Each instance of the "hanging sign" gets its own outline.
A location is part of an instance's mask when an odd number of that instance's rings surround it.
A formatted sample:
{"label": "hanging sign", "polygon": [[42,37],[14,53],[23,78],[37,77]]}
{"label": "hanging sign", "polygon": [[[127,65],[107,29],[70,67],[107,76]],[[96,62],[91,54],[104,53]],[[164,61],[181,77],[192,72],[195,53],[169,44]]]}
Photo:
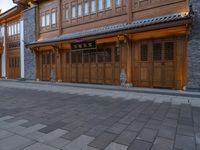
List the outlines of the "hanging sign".
{"label": "hanging sign", "polygon": [[95,41],[91,41],[89,42],[85,42],[75,43],[71,43],[71,49],[74,50],[83,50],[92,49],[96,49],[96,42]]}

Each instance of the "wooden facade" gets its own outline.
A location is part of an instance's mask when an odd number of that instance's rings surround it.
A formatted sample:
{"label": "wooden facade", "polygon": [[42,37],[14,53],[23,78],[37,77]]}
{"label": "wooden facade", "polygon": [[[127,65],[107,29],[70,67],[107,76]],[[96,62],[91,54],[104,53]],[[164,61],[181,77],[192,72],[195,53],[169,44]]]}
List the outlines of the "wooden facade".
{"label": "wooden facade", "polygon": [[[6,78],[11,79],[19,79],[20,77],[20,19],[22,14],[20,9],[16,7],[14,7],[12,8],[6,12],[0,15],[0,23],[1,27],[4,27],[4,31],[5,31],[4,35],[5,45],[4,50],[5,48],[5,52],[6,60],[5,58],[6,70]],[[3,51],[3,48],[2,49]]]}
{"label": "wooden facade", "polygon": [[[28,45],[36,53],[37,79],[42,80],[51,80],[54,78],[59,81],[84,83],[107,84],[119,85],[120,81],[119,77],[122,69],[125,69],[127,76],[127,82],[133,84],[133,86],[162,88],[181,89],[186,85],[187,79],[187,38],[190,21],[182,19],[163,23],[156,23],[152,25],[143,26],[133,29],[127,29],[126,31],[112,32],[95,35],[81,36],[77,38],[73,38],[68,40],[52,41],[48,42],[49,39],[65,35],[71,35],[93,29],[125,23],[129,23],[140,20],[173,14],[189,13],[188,0],[170,0],[166,1],[160,0],[88,0],[85,1],[81,0],[47,0],[42,2],[37,1],[37,40],[45,42],[38,42]],[[95,43],[95,47],[82,46],[89,42]],[[73,43],[77,43],[77,49],[73,48]],[[161,19],[167,19],[165,17]]]}

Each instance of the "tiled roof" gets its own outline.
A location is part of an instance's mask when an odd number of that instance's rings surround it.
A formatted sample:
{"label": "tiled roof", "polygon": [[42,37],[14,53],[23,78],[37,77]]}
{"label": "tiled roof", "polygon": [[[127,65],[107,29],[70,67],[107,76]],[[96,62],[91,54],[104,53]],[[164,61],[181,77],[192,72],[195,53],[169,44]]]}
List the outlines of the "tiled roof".
{"label": "tiled roof", "polygon": [[72,33],[54,37],[50,38],[48,38],[31,43],[27,44],[28,45],[40,44],[52,42],[56,42],[70,40],[78,38],[91,36],[100,35],[104,34],[117,32],[125,30],[134,29],[145,26],[157,24],[164,23],[181,20],[190,18],[191,16],[187,13],[177,13],[175,14],[167,15],[151,18],[140,20],[134,21],[130,23],[125,23],[113,25],[106,26],[83,31],[77,32]]}

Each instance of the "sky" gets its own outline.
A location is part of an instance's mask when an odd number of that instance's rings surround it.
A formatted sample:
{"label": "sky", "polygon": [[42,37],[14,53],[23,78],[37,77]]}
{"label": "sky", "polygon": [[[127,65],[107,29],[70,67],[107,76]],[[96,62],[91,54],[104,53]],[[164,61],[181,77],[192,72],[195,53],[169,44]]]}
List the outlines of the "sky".
{"label": "sky", "polygon": [[14,5],[12,1],[13,0],[0,0],[0,10],[1,8],[3,13],[4,12],[9,9],[13,7]]}

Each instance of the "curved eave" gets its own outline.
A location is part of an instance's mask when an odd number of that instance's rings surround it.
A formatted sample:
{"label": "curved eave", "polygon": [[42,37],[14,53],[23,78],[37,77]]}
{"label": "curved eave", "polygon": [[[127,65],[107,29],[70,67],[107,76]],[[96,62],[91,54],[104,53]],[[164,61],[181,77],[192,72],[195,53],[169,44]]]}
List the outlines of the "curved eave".
{"label": "curved eave", "polygon": [[[110,37],[115,35],[119,35],[135,33],[152,30],[161,29],[163,28],[189,24],[192,22],[192,18],[193,17],[188,14],[184,16],[179,16],[182,14],[176,14],[177,18],[172,19],[174,15],[171,16],[169,15],[158,17],[141,20],[135,21],[131,23],[127,23],[98,28],[84,31],[83,32],[79,32],[63,35],[56,37],[51,38],[38,41],[32,43],[26,44],[26,47],[31,48],[43,46],[51,44],[52,45],[58,44],[64,42],[69,42],[73,41],[78,38],[85,38],[85,40],[102,38],[106,37]],[[166,17],[171,18],[167,20]],[[149,22],[152,21],[153,19],[153,22]]]}

